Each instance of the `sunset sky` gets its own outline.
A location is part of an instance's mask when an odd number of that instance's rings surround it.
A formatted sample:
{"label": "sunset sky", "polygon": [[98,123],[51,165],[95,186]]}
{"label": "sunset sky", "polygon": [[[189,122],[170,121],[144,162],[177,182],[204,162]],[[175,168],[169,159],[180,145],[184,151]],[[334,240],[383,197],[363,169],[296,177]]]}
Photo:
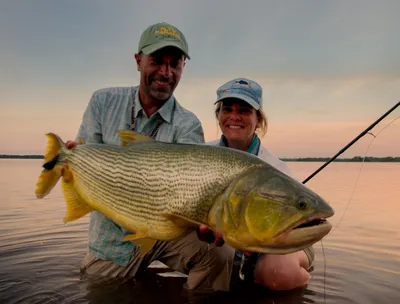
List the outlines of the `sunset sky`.
{"label": "sunset sky", "polygon": [[[218,86],[235,77],[246,77],[258,81],[264,89],[264,109],[269,120],[269,130],[262,143],[280,157],[331,157],[400,100],[400,1],[301,1],[171,0],[167,1],[37,0],[0,1],[0,131],[0,154],[42,154],[45,148],[45,132],[56,132],[66,141],[75,137],[85,109],[93,91],[104,87],[137,85],[139,78],[133,57],[142,31],[151,24],[164,21],[174,24],[186,35],[192,60],[188,61],[175,95],[181,104],[196,114],[202,122],[207,140],[215,139],[220,135],[213,114],[213,106]],[[400,156],[400,118],[380,133],[369,149],[367,156]],[[340,157],[350,157],[363,154],[373,137],[367,135]],[[375,135],[390,122],[400,116],[400,107],[372,130]]]}

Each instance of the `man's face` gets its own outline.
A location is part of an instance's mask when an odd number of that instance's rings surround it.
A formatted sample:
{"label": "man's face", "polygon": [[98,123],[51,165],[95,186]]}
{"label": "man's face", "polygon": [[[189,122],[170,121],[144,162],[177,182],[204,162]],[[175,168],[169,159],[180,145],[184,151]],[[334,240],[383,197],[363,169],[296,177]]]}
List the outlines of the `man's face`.
{"label": "man's face", "polygon": [[140,87],[144,94],[153,99],[164,101],[170,98],[174,91],[180,80],[183,68],[185,64],[185,57],[179,49],[171,47],[167,47],[148,55],[142,53],[140,54],[135,54],[135,58],[137,63],[137,68],[141,75],[141,80]]}

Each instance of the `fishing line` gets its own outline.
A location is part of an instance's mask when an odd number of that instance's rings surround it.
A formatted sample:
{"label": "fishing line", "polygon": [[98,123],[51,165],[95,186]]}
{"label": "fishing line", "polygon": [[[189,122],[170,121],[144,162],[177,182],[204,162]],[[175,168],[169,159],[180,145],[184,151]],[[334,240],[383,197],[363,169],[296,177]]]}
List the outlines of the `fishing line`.
{"label": "fishing line", "polygon": [[326,304],[326,267],[327,269],[326,264],[326,256],[324,248],[323,242],[321,239],[320,243],[321,241],[321,247],[323,255],[323,260],[325,261],[324,264],[324,270],[323,283],[323,287],[324,293],[323,291],[324,299],[324,303]]}
{"label": "fishing line", "polygon": [[[378,135],[385,129],[397,120],[400,116],[394,119],[383,128],[375,135],[369,131],[399,106],[400,102],[397,103],[361,133],[349,143],[344,147],[329,160],[326,162],[302,182],[304,184],[306,183],[323,169],[336,158],[350,147],[362,137],[366,134],[369,134],[373,136],[373,138],[367,148],[363,158],[362,162],[353,190],[352,194],[346,207],[345,211],[340,219],[338,224],[336,225],[332,231],[337,227],[343,218],[350,203],[354,194],[359,178],[361,172],[365,161],[366,155],[371,145]],[[326,257],[323,245],[322,240],[320,240],[323,254],[324,266],[324,278],[323,282],[324,286],[324,303],[326,303]]]}
{"label": "fishing line", "polygon": [[379,134],[393,123],[400,118],[400,116],[398,116],[398,117],[394,119],[387,124],[375,135],[370,132],[366,133],[370,135],[373,137],[367,147],[364,154],[359,171],[358,172],[355,184],[352,191],[351,195],[343,213],[336,225],[333,228],[330,233],[331,233],[336,230],[339,226],[339,225],[342,221],[354,196],[359,180],[362,170],[364,166],[366,157],[369,150],[372,144],[379,135]]}
{"label": "fishing line", "polygon": [[303,185],[304,184],[312,178],[324,168],[341,154],[344,152],[368,132],[382,120],[399,106],[400,106],[400,101],[385,113],[366,129],[362,132],[355,138],[343,148],[335,155],[328,161],[325,163],[307,178],[303,181]]}
{"label": "fishing line", "polygon": [[[339,226],[339,225],[343,219],[352,200],[359,181],[360,176],[365,162],[366,156],[372,144],[382,131],[384,130],[392,124],[397,120],[400,119],[400,115],[387,124],[375,135],[371,132],[367,132],[366,134],[368,134],[372,136],[373,137],[367,147],[364,154],[357,176],[355,184],[352,191],[351,195],[343,213],[337,224],[333,227],[330,233],[333,233]],[[320,240],[324,263],[323,289],[324,291],[324,303],[326,303],[326,271],[327,269],[326,256],[322,240]]]}

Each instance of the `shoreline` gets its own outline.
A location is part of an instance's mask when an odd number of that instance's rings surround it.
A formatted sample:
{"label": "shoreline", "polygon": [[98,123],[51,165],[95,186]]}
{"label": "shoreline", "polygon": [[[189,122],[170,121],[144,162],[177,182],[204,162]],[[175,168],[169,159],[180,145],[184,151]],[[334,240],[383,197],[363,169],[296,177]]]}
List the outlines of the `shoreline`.
{"label": "shoreline", "polygon": [[[314,157],[292,158],[284,158],[284,157],[280,160],[287,162],[327,162],[332,158],[324,157]],[[365,157],[364,162],[400,162],[400,157],[395,157],[390,156],[386,157]],[[15,155],[1,154],[0,159],[44,159],[44,155]],[[352,158],[337,158],[332,162],[362,162],[364,157],[356,156]]]}

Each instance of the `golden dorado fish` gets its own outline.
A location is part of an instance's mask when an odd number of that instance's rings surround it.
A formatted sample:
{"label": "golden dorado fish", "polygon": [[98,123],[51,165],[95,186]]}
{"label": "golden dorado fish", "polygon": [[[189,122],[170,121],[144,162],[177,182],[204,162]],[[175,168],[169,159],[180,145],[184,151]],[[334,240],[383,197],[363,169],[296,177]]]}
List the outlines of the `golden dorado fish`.
{"label": "golden dorado fish", "polygon": [[234,248],[244,251],[281,254],[293,252],[309,246],[320,240],[330,231],[332,226],[326,219],[334,214],[333,209],[322,198],[305,186],[252,154],[224,147],[203,145],[166,143],[155,141],[145,136],[129,131],[118,131],[123,145],[95,144],[82,144],[68,150],[60,138],[52,133],[47,134],[48,140],[42,172],[37,183],[36,194],[37,198],[46,197],[62,176],[62,188],[68,209],[64,221],[68,222],[82,217],[94,210],[101,212],[107,217],[133,234],[123,237],[127,241],[133,241],[140,246],[142,256],[148,252],[157,240],[168,241],[182,237],[202,224],[208,225],[212,230],[221,232],[226,242]]}

